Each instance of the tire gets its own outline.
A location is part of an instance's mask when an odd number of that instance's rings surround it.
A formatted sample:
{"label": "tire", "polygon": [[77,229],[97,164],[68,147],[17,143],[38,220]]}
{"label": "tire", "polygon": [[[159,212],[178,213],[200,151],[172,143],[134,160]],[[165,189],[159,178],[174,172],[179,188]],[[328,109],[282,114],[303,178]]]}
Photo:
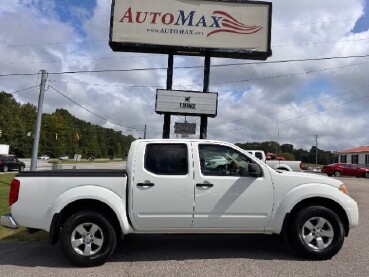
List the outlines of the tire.
{"label": "tire", "polygon": [[329,259],[338,253],[342,247],[344,240],[345,233],[342,221],[336,213],[326,207],[320,206],[313,206],[302,209],[298,212],[293,219],[290,231],[291,244],[297,254],[302,257],[314,260],[324,260]]}
{"label": "tire", "polygon": [[364,177],[368,179],[369,179],[369,172],[365,172],[365,173]]}
{"label": "tire", "polygon": [[341,176],[341,172],[337,170],[338,171],[336,171],[333,173],[335,177],[340,177]]}
{"label": "tire", "polygon": [[327,177],[328,175],[330,177],[334,175],[331,173],[327,173]]}
{"label": "tire", "polygon": [[3,172],[8,172],[9,169],[7,165],[4,165],[3,168]]}
{"label": "tire", "polygon": [[94,211],[81,211],[71,216],[65,223],[61,231],[60,241],[62,250],[71,263],[78,266],[87,267],[101,265],[109,258],[114,251],[116,246],[116,234],[112,225],[102,214]]}
{"label": "tire", "polygon": [[20,166],[18,170],[20,172],[24,171],[25,167],[24,166]]}

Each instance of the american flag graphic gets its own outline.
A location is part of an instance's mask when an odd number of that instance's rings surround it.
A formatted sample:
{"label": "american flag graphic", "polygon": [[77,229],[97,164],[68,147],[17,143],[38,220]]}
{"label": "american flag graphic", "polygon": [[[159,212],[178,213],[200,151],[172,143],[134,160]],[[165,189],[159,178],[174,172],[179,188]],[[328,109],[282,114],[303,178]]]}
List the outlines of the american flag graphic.
{"label": "american flag graphic", "polygon": [[221,23],[222,27],[212,31],[207,34],[207,37],[216,33],[224,32],[242,34],[252,34],[257,32],[263,28],[260,26],[254,25],[252,26],[243,24],[227,13],[222,11],[215,11],[214,10],[213,15],[219,15],[223,16]]}

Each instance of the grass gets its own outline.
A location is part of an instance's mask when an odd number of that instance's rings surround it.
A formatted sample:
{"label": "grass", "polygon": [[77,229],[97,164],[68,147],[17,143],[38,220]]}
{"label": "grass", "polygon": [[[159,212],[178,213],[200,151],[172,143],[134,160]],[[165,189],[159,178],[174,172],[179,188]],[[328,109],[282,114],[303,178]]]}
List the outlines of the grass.
{"label": "grass", "polygon": [[[44,240],[48,238],[48,234],[46,232],[42,231],[33,234],[29,234],[27,230],[23,227],[14,230],[10,229],[0,226],[0,243],[5,242],[20,242],[40,240]],[[8,173],[0,175],[0,215],[10,213],[10,209],[8,205],[8,199],[11,181],[14,177],[16,173]]]}

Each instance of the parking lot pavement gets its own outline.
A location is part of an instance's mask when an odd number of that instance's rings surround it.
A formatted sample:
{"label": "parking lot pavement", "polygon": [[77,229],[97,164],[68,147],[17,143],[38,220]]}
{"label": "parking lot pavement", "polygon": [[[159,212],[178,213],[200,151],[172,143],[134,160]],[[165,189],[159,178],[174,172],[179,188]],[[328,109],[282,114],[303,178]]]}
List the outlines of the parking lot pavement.
{"label": "parking lot pavement", "polygon": [[57,246],[50,246],[46,241],[17,244],[11,243],[0,243],[0,268],[1,276],[130,276],[241,276],[284,276],[354,276],[364,277],[369,276],[369,238],[368,234],[369,224],[369,180],[345,177],[341,179],[349,189],[350,195],[359,203],[360,217],[359,227],[351,231],[341,251],[329,261],[311,261],[298,259],[290,252],[286,248],[276,236],[249,235],[128,235],[105,265],[94,268],[74,268],[66,260]]}

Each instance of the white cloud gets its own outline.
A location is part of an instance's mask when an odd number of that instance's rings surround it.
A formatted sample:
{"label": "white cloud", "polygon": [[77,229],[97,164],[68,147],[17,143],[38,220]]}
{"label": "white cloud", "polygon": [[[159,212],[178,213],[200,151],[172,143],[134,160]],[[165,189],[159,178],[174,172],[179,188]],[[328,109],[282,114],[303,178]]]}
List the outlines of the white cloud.
{"label": "white cloud", "polygon": [[[336,59],[327,61],[299,62],[275,64],[211,67],[210,90],[219,93],[218,117],[209,119],[208,137],[235,142],[277,140],[281,143],[289,143],[308,149],[315,144],[314,136],[319,135],[319,147],[328,150],[339,150],[369,143],[367,133],[369,112],[367,108],[369,101],[368,87],[358,89],[369,84],[367,77],[369,58],[354,58],[345,60]],[[81,15],[83,32],[76,30],[74,25],[60,19],[54,1],[5,1],[0,7],[0,19],[7,24],[0,25],[0,74],[35,73],[44,68],[50,73],[64,71],[153,68],[167,66],[167,56],[136,53],[123,53],[113,52],[108,45],[110,10],[110,1],[97,0],[95,9],[91,13],[72,7],[72,13]],[[149,137],[161,138],[163,117],[154,112],[156,86],[166,88],[166,70],[49,75],[50,84],[90,110],[112,121],[135,129],[122,128],[95,116],[72,103],[51,89],[46,94],[44,111],[51,112],[58,108],[65,108],[79,118],[132,133],[136,138],[143,135],[143,126],[147,124]],[[275,0],[273,6],[272,56],[269,61],[369,54],[369,32],[353,33],[354,25],[364,12],[364,3],[360,0],[325,1]],[[202,90],[203,68],[195,69],[178,69],[174,70],[173,89]],[[37,76],[0,78],[0,90],[11,92],[35,85],[39,80]],[[192,57],[175,57],[175,66],[203,65],[203,58]],[[18,101],[37,103],[37,88],[32,91],[16,94]],[[212,64],[253,62],[252,61],[212,58]],[[172,116],[172,125],[177,121],[185,118]],[[189,118],[189,122],[200,122],[199,118]],[[359,65],[342,68],[338,67],[357,64]],[[69,43],[75,41],[86,41],[83,43]]]}

